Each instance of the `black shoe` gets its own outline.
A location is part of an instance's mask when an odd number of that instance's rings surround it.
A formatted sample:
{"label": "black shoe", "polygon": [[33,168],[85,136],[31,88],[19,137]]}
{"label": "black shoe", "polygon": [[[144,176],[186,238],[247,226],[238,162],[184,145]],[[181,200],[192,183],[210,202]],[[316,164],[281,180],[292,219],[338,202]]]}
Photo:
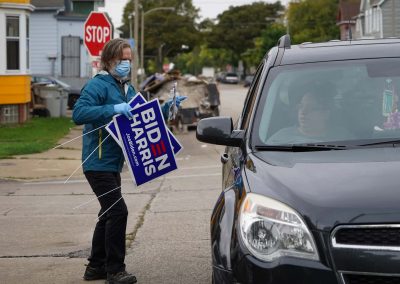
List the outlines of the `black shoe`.
{"label": "black shoe", "polygon": [[123,271],[113,274],[108,274],[107,277],[106,284],[133,284],[137,282],[137,281],[136,277],[132,274],[130,274],[125,271]]}
{"label": "black shoe", "polygon": [[100,267],[93,267],[89,265],[87,265],[83,278],[88,281],[92,280],[107,279],[107,273],[104,266]]}

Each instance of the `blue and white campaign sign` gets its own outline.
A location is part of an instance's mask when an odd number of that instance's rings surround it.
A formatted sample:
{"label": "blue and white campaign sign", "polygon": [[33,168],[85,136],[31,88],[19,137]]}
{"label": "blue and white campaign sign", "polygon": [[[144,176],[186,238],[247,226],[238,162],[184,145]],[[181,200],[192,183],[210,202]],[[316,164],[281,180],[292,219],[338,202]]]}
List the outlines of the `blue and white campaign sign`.
{"label": "blue and white campaign sign", "polygon": [[114,123],[118,137],[121,142],[121,147],[124,153],[126,162],[135,182],[138,186],[177,169],[176,162],[167,130],[158,100],[154,100],[143,104],[130,111],[134,117],[130,120],[124,116],[113,116]]}
{"label": "blue and white campaign sign", "polygon": [[[171,131],[167,128],[169,137],[172,145],[174,154],[176,155],[181,151],[183,147],[175,137]],[[137,93],[135,97],[129,101],[129,105],[134,109],[139,106],[146,102],[145,98],[143,97],[141,93]],[[106,127],[106,129],[117,143],[121,146],[118,136],[114,121],[111,121]]]}

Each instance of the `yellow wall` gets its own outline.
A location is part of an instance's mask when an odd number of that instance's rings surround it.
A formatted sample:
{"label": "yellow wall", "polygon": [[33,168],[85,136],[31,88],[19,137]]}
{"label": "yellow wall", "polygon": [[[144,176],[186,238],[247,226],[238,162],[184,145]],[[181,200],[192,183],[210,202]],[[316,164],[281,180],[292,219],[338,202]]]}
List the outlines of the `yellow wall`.
{"label": "yellow wall", "polygon": [[30,4],[30,0],[0,0],[0,3],[11,3],[26,4]]}
{"label": "yellow wall", "polygon": [[31,77],[27,75],[17,75],[13,76],[0,76],[0,104],[17,104],[30,102],[31,98],[31,93],[30,89]]}

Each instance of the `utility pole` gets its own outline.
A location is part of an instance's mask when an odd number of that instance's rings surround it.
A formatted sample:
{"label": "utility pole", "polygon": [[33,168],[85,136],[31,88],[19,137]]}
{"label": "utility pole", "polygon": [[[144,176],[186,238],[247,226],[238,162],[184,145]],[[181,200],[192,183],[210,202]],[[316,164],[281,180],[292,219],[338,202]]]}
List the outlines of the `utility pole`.
{"label": "utility pole", "polygon": [[140,62],[141,74],[141,78],[145,79],[144,78],[145,73],[144,70],[144,18],[145,14],[142,6],[141,13],[141,38],[140,45],[141,43],[140,54]]}
{"label": "utility pole", "polygon": [[131,14],[128,16],[129,22],[129,33],[130,31],[129,36],[130,40],[132,37],[132,18],[133,14]]}
{"label": "utility pole", "polygon": [[[171,6],[172,7],[157,7],[144,12],[143,7],[141,7],[141,39],[140,43],[141,47],[140,54],[141,52],[140,59],[140,67],[143,73],[141,74],[144,75],[144,31],[144,16],[150,13],[162,10],[175,11],[175,8]],[[159,58],[161,58],[160,51],[159,49]]]}
{"label": "utility pole", "polygon": [[138,90],[139,90],[138,86],[137,77],[138,63],[139,65],[138,56],[138,44],[139,40],[138,36],[139,20],[139,0],[133,0],[134,2],[134,39],[133,58],[132,67],[131,82],[137,91]]}

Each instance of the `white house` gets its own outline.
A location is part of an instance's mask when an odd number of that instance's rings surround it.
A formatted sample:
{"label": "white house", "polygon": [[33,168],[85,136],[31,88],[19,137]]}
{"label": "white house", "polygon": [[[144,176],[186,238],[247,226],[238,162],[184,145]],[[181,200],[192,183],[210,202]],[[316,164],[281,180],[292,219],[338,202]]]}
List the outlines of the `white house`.
{"label": "white house", "polygon": [[377,38],[400,37],[400,0],[361,0],[360,7],[360,12],[356,19],[356,27],[355,38]]}
{"label": "white house", "polygon": [[65,77],[89,77],[91,74],[91,68],[88,53],[83,43],[84,31],[84,23],[89,13],[104,5],[104,0],[32,0],[31,2],[35,9],[31,16],[31,48],[30,65],[32,74],[46,74]]}
{"label": "white house", "polygon": [[29,75],[29,58],[30,54],[29,49],[31,37],[29,29],[30,16],[34,8],[30,3],[30,0],[0,0],[0,96],[0,124],[13,123],[21,123],[27,120],[29,112],[29,104],[31,100],[30,85],[31,78]]}

